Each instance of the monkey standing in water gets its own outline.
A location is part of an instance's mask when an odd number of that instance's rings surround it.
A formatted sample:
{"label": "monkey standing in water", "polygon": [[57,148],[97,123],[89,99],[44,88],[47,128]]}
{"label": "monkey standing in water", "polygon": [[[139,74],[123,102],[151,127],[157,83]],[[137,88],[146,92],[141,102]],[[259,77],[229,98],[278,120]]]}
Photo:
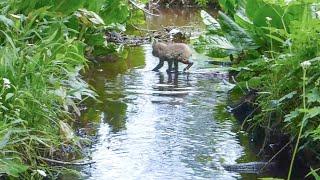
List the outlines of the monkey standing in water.
{"label": "monkey standing in water", "polygon": [[190,58],[192,54],[190,49],[186,44],[182,43],[170,43],[168,44],[156,42],[157,43],[153,43],[152,47],[153,49],[152,53],[154,56],[159,58],[159,63],[153,70],[153,71],[157,71],[164,65],[164,61],[168,61],[168,67],[167,72],[171,72],[172,70],[172,65],[174,62],[174,68],[175,72],[178,72],[178,63],[180,62],[184,64],[187,64],[187,68],[186,66],[183,71],[185,71],[189,69],[193,64],[193,62],[189,61],[189,57]]}

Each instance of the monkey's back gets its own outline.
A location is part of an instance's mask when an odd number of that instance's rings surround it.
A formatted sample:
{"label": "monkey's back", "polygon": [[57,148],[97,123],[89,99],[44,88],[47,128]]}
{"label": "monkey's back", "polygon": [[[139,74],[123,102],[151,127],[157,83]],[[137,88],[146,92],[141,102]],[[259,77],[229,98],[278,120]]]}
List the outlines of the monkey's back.
{"label": "monkey's back", "polygon": [[168,44],[162,43],[156,42],[158,43],[153,44],[152,48],[153,48],[152,54],[157,57],[162,58],[165,60],[172,60],[185,61],[191,57],[192,53],[189,47],[189,46],[183,43],[172,43]]}
{"label": "monkey's back", "polygon": [[157,57],[161,58],[166,56],[167,46],[165,43],[156,42],[158,43],[154,43],[152,46],[153,50],[152,49],[152,54],[156,57]]}
{"label": "monkey's back", "polygon": [[178,59],[176,60],[181,61],[189,59],[192,54],[191,50],[190,50],[189,46],[183,43],[172,43],[167,45],[167,57],[170,59]]}

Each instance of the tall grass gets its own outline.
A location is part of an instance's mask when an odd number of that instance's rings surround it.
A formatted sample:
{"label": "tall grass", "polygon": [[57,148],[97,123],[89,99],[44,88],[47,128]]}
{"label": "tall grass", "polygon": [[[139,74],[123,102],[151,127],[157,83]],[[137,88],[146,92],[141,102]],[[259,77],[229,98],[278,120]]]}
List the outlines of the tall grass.
{"label": "tall grass", "polygon": [[[111,23],[115,23],[119,20],[123,22],[128,15],[128,8],[123,1],[100,0],[89,3],[83,0],[77,1],[39,1],[35,0],[25,1],[18,1],[10,0],[0,2],[0,124],[0,177],[38,179],[47,177],[54,178],[65,168],[58,166],[50,167],[47,159],[66,161],[71,161],[81,156],[81,143],[71,130],[68,123],[81,113],[77,105],[89,97],[94,98],[95,94],[90,88],[86,82],[81,79],[80,71],[84,70],[87,65],[87,61],[84,55],[87,46],[103,46],[103,31],[105,27],[104,21],[108,20]],[[102,8],[102,4],[117,11],[121,7],[122,20],[110,15],[109,11]],[[100,43],[88,44],[87,38],[91,37],[88,32],[96,33]],[[83,9],[77,10],[84,7],[102,14],[102,18],[94,12]],[[84,37],[79,38],[80,30]]]}
{"label": "tall grass", "polygon": [[[0,71],[1,81],[0,105],[1,110],[0,117],[1,121],[0,128],[1,139],[0,172],[11,176],[18,177],[21,173],[32,174],[33,170],[46,170],[45,161],[39,164],[42,160],[38,158],[50,156],[55,157],[62,154],[59,147],[66,146],[74,146],[74,142],[68,140],[60,131],[59,120],[67,122],[75,116],[71,112],[80,112],[76,105],[86,96],[94,96],[93,91],[89,90],[88,85],[78,77],[78,71],[87,64],[84,55],[84,47],[83,43],[74,39],[69,39],[60,34],[66,30],[64,26],[54,21],[41,22],[41,20],[34,25],[32,30],[22,32],[18,29],[7,27],[5,31],[1,31],[2,40],[0,50]],[[30,21],[26,20],[24,27],[32,26]],[[38,173],[33,173],[34,176],[38,176]]]}

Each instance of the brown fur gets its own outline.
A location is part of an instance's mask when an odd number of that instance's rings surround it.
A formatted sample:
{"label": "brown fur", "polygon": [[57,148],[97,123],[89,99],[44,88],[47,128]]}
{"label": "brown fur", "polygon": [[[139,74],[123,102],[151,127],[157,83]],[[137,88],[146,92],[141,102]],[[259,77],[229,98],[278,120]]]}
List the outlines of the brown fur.
{"label": "brown fur", "polygon": [[158,42],[153,44],[152,48],[153,48],[152,54],[156,57],[158,57],[160,61],[159,63],[153,70],[157,71],[159,69],[163,66],[163,61],[167,61],[169,66],[169,71],[171,71],[171,67],[173,62],[174,62],[176,72],[178,69],[178,62],[180,62],[184,64],[188,64],[188,65],[184,70],[184,71],[188,69],[192,66],[193,62],[189,61],[189,59],[192,55],[190,48],[186,44],[182,43],[169,43],[171,44],[159,43]]}

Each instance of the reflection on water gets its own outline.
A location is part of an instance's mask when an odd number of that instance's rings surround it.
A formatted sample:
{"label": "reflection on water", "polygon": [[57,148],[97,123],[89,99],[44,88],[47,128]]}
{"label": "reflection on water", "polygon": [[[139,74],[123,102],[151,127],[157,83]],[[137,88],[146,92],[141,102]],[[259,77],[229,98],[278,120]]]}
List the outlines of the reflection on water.
{"label": "reflection on water", "polygon": [[160,15],[158,16],[147,16],[146,19],[146,27],[150,29],[161,29],[168,26],[173,26],[177,27],[178,26],[183,27],[187,26],[194,27],[200,27],[204,28],[204,25],[202,24],[202,20],[199,13],[199,9],[193,8],[186,9],[170,8],[163,8],[163,9],[156,11],[152,12]]}
{"label": "reflection on water", "polygon": [[[238,174],[225,171],[222,167],[221,163],[233,163],[244,154],[234,132],[232,132],[233,122],[227,117],[223,120],[215,121],[216,105],[225,101],[227,89],[221,80],[223,74],[218,78],[213,78],[213,74],[203,69],[205,62],[201,59],[197,60],[190,73],[170,74],[165,73],[166,66],[159,72],[150,71],[159,61],[151,55],[151,46],[147,45],[139,48],[130,48],[131,54],[140,54],[137,58],[142,58],[127,71],[122,73],[120,68],[118,74],[108,71],[107,67],[109,63],[101,64],[94,67],[88,72],[88,82],[95,87],[99,93],[101,103],[92,107],[99,110],[101,122],[97,132],[99,141],[92,147],[92,160],[97,162],[90,167],[84,168],[83,172],[88,179],[204,179],[208,178],[219,179],[234,179],[242,177]],[[144,52],[143,56],[138,52]]]}
{"label": "reflection on water", "polygon": [[[158,63],[158,59],[152,56],[150,44],[142,47],[127,48],[128,57],[115,63],[102,63],[91,67],[86,75],[86,79],[98,91],[100,103],[93,103],[88,107],[87,114],[82,115],[86,120],[90,117],[100,117],[100,123],[96,133],[98,138],[91,150],[92,160],[97,163],[82,169],[85,179],[166,179],[236,179],[241,178],[240,174],[228,172],[223,169],[221,163],[233,163],[245,153],[236,136],[232,130],[234,126],[229,116],[221,115],[218,105],[226,101],[228,87],[221,81],[227,77],[223,72],[219,74],[205,68],[207,66],[206,58],[195,53],[193,57],[194,65],[189,73],[169,74],[165,72],[166,66],[162,68],[160,73],[151,71]],[[165,21],[166,17],[160,18],[155,24],[172,23],[176,25],[186,25],[186,21],[199,21],[195,15],[188,15],[188,11],[178,11],[185,14],[173,14],[172,20]],[[186,18],[182,24],[178,23],[181,18]],[[148,25],[153,26],[154,19]]]}

